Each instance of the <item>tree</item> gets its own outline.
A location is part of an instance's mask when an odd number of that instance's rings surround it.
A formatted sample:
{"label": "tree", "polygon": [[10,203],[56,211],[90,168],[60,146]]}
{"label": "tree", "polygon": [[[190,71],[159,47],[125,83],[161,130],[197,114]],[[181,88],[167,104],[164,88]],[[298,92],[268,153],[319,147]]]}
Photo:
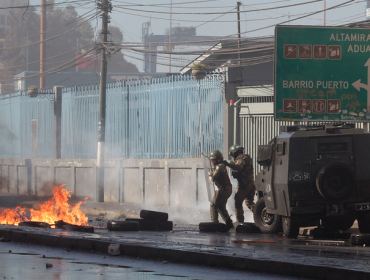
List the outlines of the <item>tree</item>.
{"label": "tree", "polygon": [[2,81],[4,77],[13,76],[15,74],[23,71],[26,69],[27,53],[27,47],[23,47],[27,45],[27,36],[28,38],[28,42],[29,70],[35,70],[39,69],[38,63],[39,59],[39,44],[34,44],[39,41],[40,19],[39,15],[30,7],[27,12],[22,16],[23,11],[18,11],[14,10],[11,17],[8,17],[8,29],[7,27],[3,47],[0,51],[0,61],[2,61],[3,67],[3,71],[1,71]]}
{"label": "tree", "polygon": [[[118,53],[111,55],[111,58],[108,63],[108,72],[120,72],[135,73],[139,72],[136,66],[136,65],[126,61],[121,51],[118,52]],[[110,30],[110,34],[108,38],[109,41],[120,44],[123,42],[124,38],[122,32],[118,27],[112,26],[111,26],[109,32]]]}
{"label": "tree", "polygon": [[[79,17],[74,7],[70,5],[63,9],[53,5],[54,0],[48,0],[46,20],[46,48],[45,71],[51,70],[55,69],[59,71],[76,71],[76,58],[79,53],[93,49],[95,45],[94,31],[89,19]],[[39,71],[40,51],[39,43],[40,37],[40,15],[36,13],[34,9],[29,8],[23,16],[24,11],[19,11],[20,15],[7,18],[9,20],[4,43],[4,49],[0,51],[0,60],[5,70],[1,73],[1,77],[12,77],[16,74],[26,70],[27,48],[25,47],[28,33],[29,43],[28,51],[29,61],[28,70]],[[112,55],[111,59],[108,63],[108,71],[113,72],[138,72],[136,66],[127,62],[124,58],[121,52]],[[123,39],[122,32],[116,27],[111,27],[112,37],[122,43]],[[98,54],[92,53],[98,59]],[[61,67],[60,66],[70,61],[71,62]],[[91,71],[91,69],[85,69],[85,71]]]}

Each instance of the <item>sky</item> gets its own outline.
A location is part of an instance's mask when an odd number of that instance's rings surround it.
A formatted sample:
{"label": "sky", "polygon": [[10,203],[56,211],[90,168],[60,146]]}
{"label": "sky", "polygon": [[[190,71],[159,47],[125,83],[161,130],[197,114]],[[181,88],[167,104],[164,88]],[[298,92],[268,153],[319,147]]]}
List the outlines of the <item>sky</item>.
{"label": "sky", "polygon": [[[196,27],[196,34],[200,36],[215,36],[224,38],[235,37],[237,33],[237,15],[236,11],[237,1],[223,0],[129,0],[111,0],[113,7],[110,25],[118,27],[122,30],[125,42],[132,45],[139,45],[142,41],[141,35],[143,23],[150,22],[150,32],[156,35],[164,35],[170,27]],[[240,9],[240,19],[241,37],[274,36],[274,27],[278,24],[303,25],[324,25],[324,4],[327,10],[325,14],[325,26],[336,26],[359,21],[366,20],[365,13],[367,5],[365,0],[305,0],[301,1],[295,0],[243,0]],[[95,0],[83,0],[79,1],[71,0],[55,0],[56,3],[73,2],[79,14],[84,14],[95,8]],[[143,55],[138,52],[124,50],[125,58],[136,65],[141,73],[143,70]],[[185,66],[193,57],[181,55],[172,57],[171,63],[173,72],[180,69],[173,66]],[[169,56],[159,55],[157,71],[162,72],[169,72]],[[186,51],[190,49],[209,49],[212,45],[200,47],[178,46],[175,51]],[[92,24],[99,33],[101,19],[92,20]],[[41,0],[30,0],[31,5],[40,4]],[[345,4],[338,8],[331,8],[341,4]]]}

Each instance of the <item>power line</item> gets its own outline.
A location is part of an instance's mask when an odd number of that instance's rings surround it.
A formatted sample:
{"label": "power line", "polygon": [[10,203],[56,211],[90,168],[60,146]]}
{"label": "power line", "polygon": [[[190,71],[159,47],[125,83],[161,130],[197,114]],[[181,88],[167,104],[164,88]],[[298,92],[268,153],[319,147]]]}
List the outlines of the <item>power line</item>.
{"label": "power line", "polygon": [[[267,8],[242,11],[242,13],[247,13],[259,11],[273,10],[285,8],[298,6],[310,4],[318,2],[322,2],[324,0],[314,0],[306,2],[295,4],[279,6],[271,7]],[[190,13],[184,12],[172,12],[172,14],[187,15],[199,15],[203,16],[204,15],[226,14],[232,14],[239,13],[236,11],[231,11],[227,12],[188,12]],[[143,10],[124,7],[124,8],[128,10],[135,11],[150,13],[169,14],[168,12],[159,11],[147,10]],[[118,5],[114,7],[117,8],[122,8],[122,7]]]}
{"label": "power line", "polygon": [[[86,2],[91,2],[91,0],[81,0],[69,1],[70,0],[60,3],[53,3],[43,5],[46,7],[59,6],[65,4],[71,5],[69,4],[73,3]],[[7,9],[26,9],[30,7],[34,7],[34,8],[43,6],[41,5],[23,5],[21,6],[16,6],[0,7],[0,10]]]}
{"label": "power line", "polygon": [[[94,8],[86,13],[70,21],[69,21],[62,25],[57,27],[55,27],[51,29],[48,29],[44,32],[46,33],[51,32],[58,28],[67,26],[81,19],[86,19],[83,17],[91,13],[96,11],[95,10]],[[28,36],[29,39],[35,37],[40,37],[40,33],[37,33],[37,34],[29,36]],[[27,37],[19,37],[21,38],[17,38],[14,40],[13,41],[19,40],[23,40],[27,38]],[[21,24],[23,25],[23,21]],[[40,41],[36,42],[39,43]],[[40,30],[38,29],[37,29],[38,31]],[[29,30],[31,29],[26,29]],[[0,50],[2,49],[1,47]],[[31,30],[33,30],[32,28]]]}
{"label": "power line", "polygon": [[98,12],[94,14],[94,15],[87,19],[83,22],[77,25],[70,29],[52,37],[45,39],[42,41],[34,42],[30,44],[23,45],[17,46],[8,47],[0,48],[0,50],[9,50],[11,49],[28,47],[30,46],[39,44],[41,42],[45,42],[50,41],[61,36],[66,34],[76,29],[89,21],[90,21],[96,18],[100,13]]}

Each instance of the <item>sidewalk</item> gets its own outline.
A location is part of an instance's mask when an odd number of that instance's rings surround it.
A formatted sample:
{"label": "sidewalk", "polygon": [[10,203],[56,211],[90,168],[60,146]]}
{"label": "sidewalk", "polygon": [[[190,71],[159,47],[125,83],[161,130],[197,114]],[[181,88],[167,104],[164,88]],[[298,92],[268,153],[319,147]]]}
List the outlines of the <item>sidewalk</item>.
{"label": "sidewalk", "polygon": [[[184,263],[245,270],[316,279],[370,279],[370,268],[367,262],[370,254],[368,248],[344,246],[349,242],[338,241],[332,245],[323,243],[315,245],[306,240],[294,242],[281,236],[258,234],[240,234],[233,231],[226,233],[200,233],[196,225],[175,225],[173,232],[110,232],[103,228],[96,228],[94,233],[89,233],[66,231],[58,229],[45,229],[0,225],[0,235],[4,241],[8,239],[13,242],[24,242],[64,248],[68,250],[83,250],[94,251],[107,254],[109,245],[113,243],[119,243],[121,255],[140,258],[159,260],[177,263]],[[254,243],[231,243],[232,240],[273,240],[277,242],[272,244]]]}
{"label": "sidewalk", "polygon": [[[172,262],[211,266],[229,269],[236,269],[316,279],[363,279],[370,280],[370,267],[368,263],[370,256],[370,251],[367,247],[351,246],[348,240],[315,240],[308,238],[288,239],[281,235],[255,234],[246,234],[236,233],[234,229],[227,233],[209,233],[199,232],[198,227],[199,222],[209,221],[209,208],[195,209],[167,207],[150,207],[144,208],[149,210],[169,212],[169,220],[174,220],[174,229],[170,232],[149,231],[123,232],[111,232],[106,229],[107,219],[124,219],[128,217],[138,217],[143,205],[129,204],[88,202],[80,208],[89,216],[89,224],[95,226],[95,233],[76,232],[57,229],[45,229],[0,225],[0,238],[4,241],[25,242],[63,248],[70,250],[87,250],[107,254],[109,245],[113,243],[119,243],[121,255],[126,256]],[[235,243],[231,241],[272,241],[277,243]],[[20,203],[28,206],[37,205],[41,201],[27,201]],[[247,220],[251,219],[250,212],[246,211]]]}

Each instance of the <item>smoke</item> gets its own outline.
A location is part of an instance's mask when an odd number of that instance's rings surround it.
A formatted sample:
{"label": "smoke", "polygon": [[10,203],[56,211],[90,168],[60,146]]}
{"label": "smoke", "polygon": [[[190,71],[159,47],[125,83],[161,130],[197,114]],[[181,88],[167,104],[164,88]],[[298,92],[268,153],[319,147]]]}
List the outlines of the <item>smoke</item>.
{"label": "smoke", "polygon": [[37,192],[39,196],[51,196],[53,195],[53,191],[54,183],[49,181],[45,181],[47,182],[43,182],[40,188],[39,187]]}
{"label": "smoke", "polygon": [[[197,173],[198,183],[198,189],[192,184],[191,175],[192,169],[175,169],[170,169],[170,179],[169,190],[166,189],[165,184],[161,185],[161,178],[164,178],[164,174],[165,170],[155,169],[145,173],[145,204],[139,205],[144,209],[169,213],[169,220],[179,224],[198,224],[201,222],[210,222],[210,203],[208,199],[207,190],[205,182],[205,178],[203,169],[198,169]],[[234,178],[232,181],[233,189],[233,193],[229,198],[226,207],[233,221],[236,222],[236,216],[234,206],[234,198],[237,182]],[[253,222],[253,213],[243,204],[245,218],[245,222]],[[223,222],[221,217],[219,216],[220,222]],[[153,182],[157,182],[155,185]]]}
{"label": "smoke", "polygon": [[13,142],[14,142],[16,138],[15,136],[4,123],[0,123],[0,156],[8,155],[10,151],[13,152]]}

